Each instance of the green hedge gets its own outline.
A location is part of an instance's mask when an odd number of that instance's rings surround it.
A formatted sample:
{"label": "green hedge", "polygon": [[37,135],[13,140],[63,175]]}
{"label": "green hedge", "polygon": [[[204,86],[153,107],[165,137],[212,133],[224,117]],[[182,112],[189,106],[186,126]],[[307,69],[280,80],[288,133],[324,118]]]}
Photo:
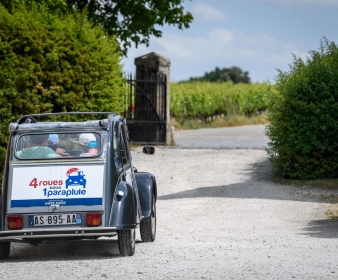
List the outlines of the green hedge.
{"label": "green hedge", "polygon": [[0,169],[2,173],[8,134],[8,123],[17,120],[22,114],[52,112],[79,111],[114,111],[121,112],[122,108],[123,78],[120,58],[119,45],[114,37],[107,36],[101,28],[92,26],[87,20],[85,14],[67,15],[56,15],[41,6],[32,6],[28,9],[23,6],[10,13],[0,5]]}
{"label": "green hedge", "polygon": [[267,131],[270,140],[268,152],[278,175],[285,178],[299,179],[338,178],[338,48],[336,44],[324,39],[319,50],[310,52],[306,62],[296,56],[288,72],[279,72],[276,81],[276,92],[269,97],[268,118],[269,123]]}

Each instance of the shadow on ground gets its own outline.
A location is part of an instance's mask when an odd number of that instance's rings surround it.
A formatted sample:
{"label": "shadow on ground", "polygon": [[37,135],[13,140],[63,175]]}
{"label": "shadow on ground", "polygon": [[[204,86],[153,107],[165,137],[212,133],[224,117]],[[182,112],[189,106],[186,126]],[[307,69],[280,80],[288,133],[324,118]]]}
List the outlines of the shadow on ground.
{"label": "shadow on ground", "polygon": [[[20,262],[45,261],[54,261],[87,260],[109,259],[120,258],[124,257],[120,255],[117,239],[106,239],[102,240],[92,240],[70,241],[48,242],[39,244],[37,247],[26,243],[12,243],[11,247],[10,258],[1,262],[16,263]],[[136,241],[136,252],[139,246],[147,243],[143,243],[140,241]]]}
{"label": "shadow on ground", "polygon": [[336,219],[327,219],[323,220],[320,220],[310,221],[306,227],[302,229],[305,233],[301,233],[302,235],[320,238],[338,238],[338,220]]}
{"label": "shadow on ground", "polygon": [[85,241],[74,241],[52,242],[43,243],[36,246],[22,243],[12,243],[11,247],[10,258],[5,261],[9,262],[44,261],[60,261],[98,259],[113,258],[120,257],[117,240],[110,241],[92,240],[87,240]]}
{"label": "shadow on ground", "polygon": [[247,176],[249,173],[249,179],[240,183],[216,186],[208,186],[160,196],[158,198],[159,200],[182,199],[188,198],[209,197],[213,197],[255,199],[270,199],[283,200],[300,201],[333,203],[332,196],[338,196],[337,190],[328,190],[320,188],[290,186],[279,184],[272,182],[272,173],[271,164],[268,159],[251,164],[242,172]]}

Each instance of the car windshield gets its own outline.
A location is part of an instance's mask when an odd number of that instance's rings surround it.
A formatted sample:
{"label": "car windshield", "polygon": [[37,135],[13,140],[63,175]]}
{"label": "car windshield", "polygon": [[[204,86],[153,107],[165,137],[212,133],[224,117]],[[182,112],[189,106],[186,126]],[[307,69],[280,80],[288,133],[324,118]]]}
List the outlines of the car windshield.
{"label": "car windshield", "polygon": [[97,133],[90,133],[86,132],[84,133],[60,133],[38,134],[27,134],[21,135],[16,143],[15,152],[16,158],[24,160],[35,159],[51,159],[65,157],[63,158],[86,157],[95,157],[101,154],[101,136]]}

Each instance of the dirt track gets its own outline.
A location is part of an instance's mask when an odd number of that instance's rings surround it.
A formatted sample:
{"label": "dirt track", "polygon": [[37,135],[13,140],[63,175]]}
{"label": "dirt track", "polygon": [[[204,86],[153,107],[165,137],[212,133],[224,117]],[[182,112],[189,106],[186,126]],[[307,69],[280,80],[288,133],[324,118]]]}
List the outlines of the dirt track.
{"label": "dirt track", "polygon": [[[321,201],[336,192],[278,185],[271,182],[271,167],[265,151],[261,148],[231,148],[227,146],[220,148],[184,148],[180,147],[157,147],[155,156],[143,155],[139,149],[132,151],[135,166],[141,171],[148,171],[156,174],[158,185],[157,211],[158,215],[157,237],[154,243],[137,243],[135,256],[120,258],[116,240],[43,244],[36,247],[24,244],[14,245],[9,261],[0,263],[1,279],[108,279],[303,279],[336,279],[338,275],[337,257],[338,253],[338,222],[327,219],[325,211],[334,206]],[[211,143],[209,133],[194,132],[200,133],[197,140]],[[177,143],[188,137],[192,132],[177,132]],[[228,130],[224,130],[224,140],[232,133]],[[259,127],[250,127],[259,134]],[[265,141],[265,136],[261,134],[261,141]]]}

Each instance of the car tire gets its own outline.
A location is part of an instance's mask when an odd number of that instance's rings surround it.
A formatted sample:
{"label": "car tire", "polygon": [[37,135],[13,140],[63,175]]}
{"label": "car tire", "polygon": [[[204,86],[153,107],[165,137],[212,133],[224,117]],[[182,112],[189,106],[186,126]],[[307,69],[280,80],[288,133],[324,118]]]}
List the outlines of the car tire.
{"label": "car tire", "polygon": [[133,230],[122,230],[118,231],[118,241],[120,254],[123,256],[131,256],[135,254],[136,233],[135,229],[131,229]]}
{"label": "car tire", "polygon": [[140,230],[141,238],[143,242],[152,242],[155,240],[156,232],[156,202],[155,197],[153,194],[152,205],[152,210],[151,215],[149,218],[145,219],[142,220],[140,224]]}
{"label": "car tire", "polygon": [[3,260],[8,258],[10,253],[11,242],[0,242],[0,260]]}

